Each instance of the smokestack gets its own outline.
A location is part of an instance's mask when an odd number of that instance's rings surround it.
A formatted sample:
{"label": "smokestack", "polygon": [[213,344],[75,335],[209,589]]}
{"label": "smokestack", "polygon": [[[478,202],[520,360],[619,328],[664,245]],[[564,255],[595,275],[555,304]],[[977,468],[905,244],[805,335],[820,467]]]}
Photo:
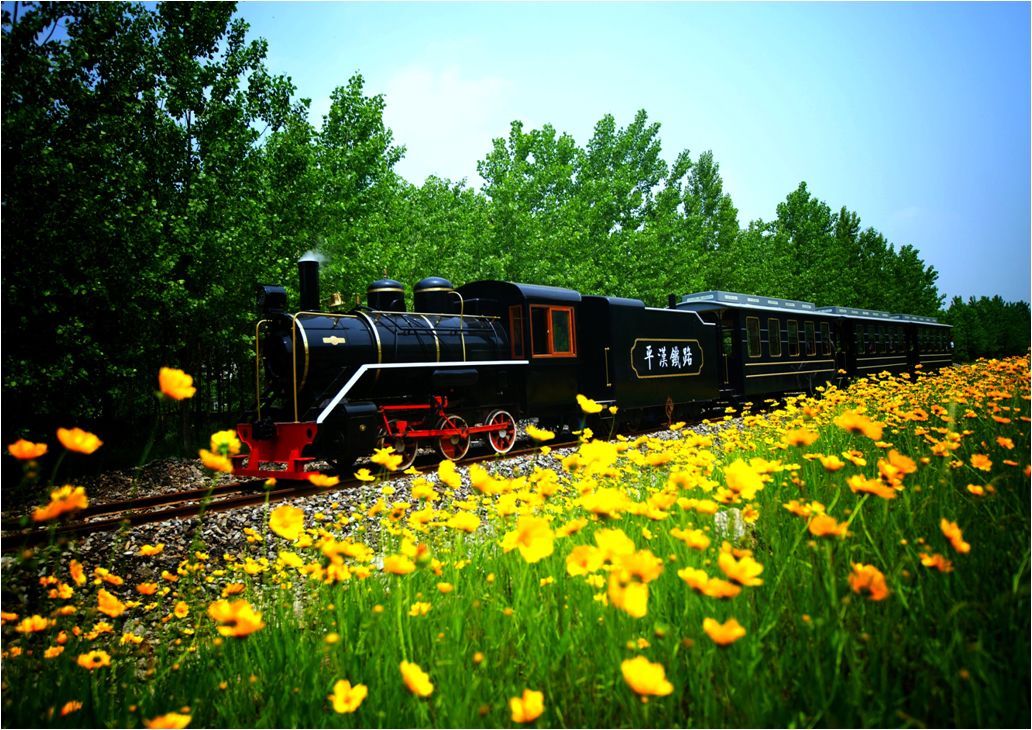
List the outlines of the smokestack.
{"label": "smokestack", "polygon": [[319,311],[320,303],[320,295],[319,272],[321,257],[310,250],[304,254],[298,263],[300,286],[300,293],[299,310],[304,311]]}

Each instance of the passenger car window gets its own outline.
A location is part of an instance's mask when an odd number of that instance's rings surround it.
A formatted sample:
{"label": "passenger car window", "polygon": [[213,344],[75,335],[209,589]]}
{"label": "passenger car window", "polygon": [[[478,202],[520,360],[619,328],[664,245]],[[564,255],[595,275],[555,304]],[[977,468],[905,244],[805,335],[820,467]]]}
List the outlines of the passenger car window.
{"label": "passenger car window", "polygon": [[775,358],[781,356],[781,344],[780,321],[778,318],[768,318],[768,339],[770,355]]}
{"label": "passenger car window", "polygon": [[798,324],[796,320],[788,320],[787,325],[788,333],[789,355],[792,356],[799,356],[799,337]]}
{"label": "passenger car window", "polygon": [[571,328],[571,318],[572,312],[567,309],[560,309],[556,308],[551,310],[551,318],[552,354],[573,354],[573,338]]}
{"label": "passenger car window", "polygon": [[833,354],[833,349],[830,331],[830,326],[827,322],[822,322],[820,327],[823,351],[824,354],[829,356]]}
{"label": "passenger car window", "polygon": [[812,356],[816,354],[815,331],[815,327],[813,322],[807,321],[805,324],[805,332],[806,348],[808,356]]}
{"label": "passenger car window", "polygon": [[747,342],[748,356],[754,358],[761,356],[761,348],[760,325],[758,317],[746,317]]}

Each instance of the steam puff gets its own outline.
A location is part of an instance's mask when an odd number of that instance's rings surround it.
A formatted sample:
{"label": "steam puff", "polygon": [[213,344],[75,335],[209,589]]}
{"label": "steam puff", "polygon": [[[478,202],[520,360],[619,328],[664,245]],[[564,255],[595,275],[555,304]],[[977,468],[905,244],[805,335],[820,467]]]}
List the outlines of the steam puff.
{"label": "steam puff", "polygon": [[299,260],[298,262],[315,261],[321,264],[326,261],[326,257],[322,254],[315,250],[310,250],[305,252]]}

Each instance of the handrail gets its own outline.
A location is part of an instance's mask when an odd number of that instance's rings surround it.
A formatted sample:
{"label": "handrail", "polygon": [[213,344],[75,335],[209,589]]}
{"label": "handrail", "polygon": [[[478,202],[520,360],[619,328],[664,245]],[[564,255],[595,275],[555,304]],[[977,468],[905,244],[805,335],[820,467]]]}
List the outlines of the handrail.
{"label": "handrail", "polygon": [[255,347],[256,359],[255,363],[256,369],[256,408],[258,421],[261,417],[261,395],[260,372],[260,329],[263,324],[266,324],[272,320],[266,319],[262,319],[257,322],[255,329]]}

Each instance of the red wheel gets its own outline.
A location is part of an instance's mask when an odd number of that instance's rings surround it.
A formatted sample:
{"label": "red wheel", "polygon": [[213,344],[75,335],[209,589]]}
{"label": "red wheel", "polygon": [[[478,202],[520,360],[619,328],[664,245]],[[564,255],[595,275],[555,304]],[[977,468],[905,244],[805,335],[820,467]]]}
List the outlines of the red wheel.
{"label": "red wheel", "polygon": [[517,426],[511,414],[503,410],[495,410],[489,414],[484,425],[502,426],[501,430],[488,432],[488,441],[496,453],[503,454],[508,453],[515,443],[517,435]]}
{"label": "red wheel", "polygon": [[[377,441],[377,448],[393,447],[395,454],[402,456],[402,460],[398,466],[398,470],[402,471],[410,467],[413,463],[416,457],[418,450],[418,441],[407,439],[403,437],[394,435],[389,435],[381,428],[379,437]],[[398,420],[393,419],[387,422],[391,430],[396,433],[398,430]]]}
{"label": "red wheel", "polygon": [[461,429],[457,434],[439,437],[437,441],[438,450],[444,457],[453,461],[461,460],[469,450],[470,442],[467,422],[457,415],[448,415],[440,419],[436,427],[438,430],[449,429]]}

